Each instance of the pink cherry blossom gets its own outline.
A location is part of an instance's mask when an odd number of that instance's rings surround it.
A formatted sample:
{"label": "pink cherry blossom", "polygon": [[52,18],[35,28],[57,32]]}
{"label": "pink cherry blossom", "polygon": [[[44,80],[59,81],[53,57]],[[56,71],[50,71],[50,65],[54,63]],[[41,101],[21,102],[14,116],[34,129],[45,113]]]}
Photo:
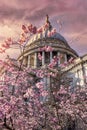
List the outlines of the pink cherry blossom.
{"label": "pink cherry blossom", "polygon": [[[19,66],[14,66],[13,62],[8,58],[7,62],[5,61],[0,60],[0,65],[2,65],[4,69],[4,73],[2,73],[0,80],[0,128],[1,130],[5,129],[14,130],[26,130],[41,129],[45,129],[62,130],[67,128],[68,130],[68,126],[73,126],[73,121],[77,125],[76,127],[80,126],[81,125],[85,130],[87,127],[87,88],[75,89],[75,91],[70,91],[72,86],[67,85],[64,81],[67,80],[66,76],[62,74],[62,68],[61,66],[65,67],[69,64],[74,62],[72,57],[68,62],[63,63],[60,67],[60,71],[55,71],[55,67],[60,59],[62,58],[62,55],[58,56],[54,56],[50,64],[45,69],[43,68],[38,69],[27,67],[26,69],[22,64]],[[48,24],[47,24],[43,27],[37,30],[36,26],[33,26],[32,24],[28,26],[22,25],[22,32],[23,30],[22,37],[20,43],[25,43],[23,42],[27,39],[26,35],[30,34],[43,33],[41,32],[45,30],[43,29],[48,29]],[[11,38],[8,38],[2,45],[3,48],[0,48],[0,52],[2,53],[6,49],[10,48],[10,46],[14,44]],[[53,48],[50,46],[45,46],[41,48],[40,47],[39,52],[49,52],[53,51]],[[48,33],[50,37],[56,33],[56,32],[55,28]],[[43,56],[39,53],[38,56],[39,60],[42,60]],[[79,123],[81,120],[81,124]],[[62,83],[64,82],[65,84]]]}
{"label": "pink cherry blossom", "polygon": [[38,54],[38,59],[41,60],[42,60],[42,56],[39,52]]}
{"label": "pink cherry blossom", "polygon": [[43,28],[42,27],[37,29],[37,33],[42,33],[43,32]]}

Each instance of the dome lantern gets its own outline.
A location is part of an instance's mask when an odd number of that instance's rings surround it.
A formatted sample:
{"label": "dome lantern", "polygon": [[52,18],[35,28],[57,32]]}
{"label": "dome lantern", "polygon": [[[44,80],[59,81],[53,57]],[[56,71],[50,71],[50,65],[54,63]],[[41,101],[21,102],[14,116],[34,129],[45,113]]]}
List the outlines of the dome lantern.
{"label": "dome lantern", "polygon": [[48,24],[49,30],[50,32],[52,30],[52,26],[49,20],[49,17],[47,13],[46,18],[46,24]]}

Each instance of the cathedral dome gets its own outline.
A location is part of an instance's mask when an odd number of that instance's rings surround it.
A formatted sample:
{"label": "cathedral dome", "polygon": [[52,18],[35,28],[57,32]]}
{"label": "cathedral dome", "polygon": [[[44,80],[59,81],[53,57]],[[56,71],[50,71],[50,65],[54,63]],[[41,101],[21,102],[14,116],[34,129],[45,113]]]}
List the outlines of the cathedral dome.
{"label": "cathedral dome", "polygon": [[49,30],[48,33],[46,29],[44,32],[43,30],[43,33],[33,35],[28,42],[27,45],[31,45],[32,43],[41,39],[48,39],[46,38],[56,39],[63,42],[65,45],[65,46],[70,47],[64,37],[60,34],[56,32],[52,35],[50,37],[49,34]]}
{"label": "cathedral dome", "polygon": [[64,43],[68,43],[67,42],[64,37],[60,34],[58,33],[56,33],[52,36],[50,37],[58,39],[64,42]]}
{"label": "cathedral dome", "polygon": [[66,47],[70,48],[70,47],[65,39],[61,34],[57,32],[55,28],[53,28],[49,20],[49,18],[47,14],[46,20],[44,25],[38,29],[37,28],[37,33],[31,36],[27,44],[28,45],[30,45],[38,41],[38,40],[49,39],[55,39],[62,42]]}
{"label": "cathedral dome", "polygon": [[[24,58],[25,61],[24,61],[27,66],[27,63],[29,67],[29,64],[34,67],[35,66],[37,67],[41,65],[42,66],[52,61],[50,60],[55,56],[62,55],[63,57],[60,62],[61,63],[66,61],[70,61],[69,60],[71,57],[76,58],[78,57],[78,54],[70,47],[65,39],[61,34],[57,32],[55,28],[53,28],[48,18],[48,15],[46,21],[44,25],[38,29],[37,30],[35,34],[32,34],[32,35],[27,42],[25,47],[24,52],[23,54],[19,56],[18,60],[22,60]],[[54,49],[53,50],[52,52],[44,52],[46,51],[41,52],[40,50],[45,47],[49,47],[48,46]],[[37,59],[39,52],[44,58],[44,62],[43,60],[40,64],[38,59],[38,57]],[[37,66],[36,64],[37,61]]]}

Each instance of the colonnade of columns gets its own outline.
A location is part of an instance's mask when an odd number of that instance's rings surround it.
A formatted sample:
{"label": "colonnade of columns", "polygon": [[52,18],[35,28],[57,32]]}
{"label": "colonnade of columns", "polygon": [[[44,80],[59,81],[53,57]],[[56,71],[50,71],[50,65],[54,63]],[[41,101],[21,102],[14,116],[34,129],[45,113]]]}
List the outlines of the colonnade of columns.
{"label": "colonnade of columns", "polygon": [[[34,60],[33,58],[34,62],[34,65],[31,65],[30,61],[31,55],[28,55],[28,58],[27,67],[31,67],[30,66],[35,68],[38,67],[39,67],[38,64],[38,52],[35,52],[34,55]],[[42,59],[41,63],[42,61],[42,66],[46,65],[45,64],[45,61],[47,57],[46,56],[44,50],[42,53]],[[53,56],[53,52],[49,52],[50,54],[50,58],[49,56],[50,59],[50,63],[52,60]],[[64,54],[64,62],[67,62],[67,56],[68,55]],[[57,52],[57,56],[61,55],[60,54],[60,52]],[[58,66],[60,64],[60,60],[58,60]]]}

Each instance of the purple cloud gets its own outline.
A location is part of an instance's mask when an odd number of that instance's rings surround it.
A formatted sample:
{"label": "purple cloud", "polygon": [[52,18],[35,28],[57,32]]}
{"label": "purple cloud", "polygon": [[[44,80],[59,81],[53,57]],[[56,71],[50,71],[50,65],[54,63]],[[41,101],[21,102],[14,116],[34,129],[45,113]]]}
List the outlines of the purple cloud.
{"label": "purple cloud", "polygon": [[[87,34],[86,33],[84,34],[82,33],[86,32],[87,24],[87,0],[75,0],[77,1],[70,0],[64,1],[66,0],[52,0],[54,1],[48,0],[12,0],[11,2],[8,0],[4,0],[0,2],[0,25],[2,28],[0,29],[3,29],[7,22],[9,29],[13,29],[13,34],[17,35],[17,29],[18,31],[21,27],[22,24],[27,23],[27,24],[30,22],[37,25],[38,26],[42,24],[40,23],[44,23],[45,15],[48,14],[53,25],[58,28],[57,20],[60,19],[62,23],[62,28],[61,32],[63,36],[64,35],[67,41],[74,39],[79,36],[82,37],[77,41],[73,41],[77,44],[71,43],[71,46],[77,50],[79,54],[83,54],[86,53],[87,47],[86,43],[87,39],[86,37],[83,36],[87,36]],[[3,35],[7,33],[1,33],[0,35],[0,39],[1,43],[2,41],[6,36]],[[17,25],[16,28],[14,28],[14,24]],[[80,47],[83,51],[79,51],[80,49]],[[7,29],[6,32],[8,31]],[[79,49],[77,49],[78,47]],[[20,28],[19,27],[20,25]]]}

